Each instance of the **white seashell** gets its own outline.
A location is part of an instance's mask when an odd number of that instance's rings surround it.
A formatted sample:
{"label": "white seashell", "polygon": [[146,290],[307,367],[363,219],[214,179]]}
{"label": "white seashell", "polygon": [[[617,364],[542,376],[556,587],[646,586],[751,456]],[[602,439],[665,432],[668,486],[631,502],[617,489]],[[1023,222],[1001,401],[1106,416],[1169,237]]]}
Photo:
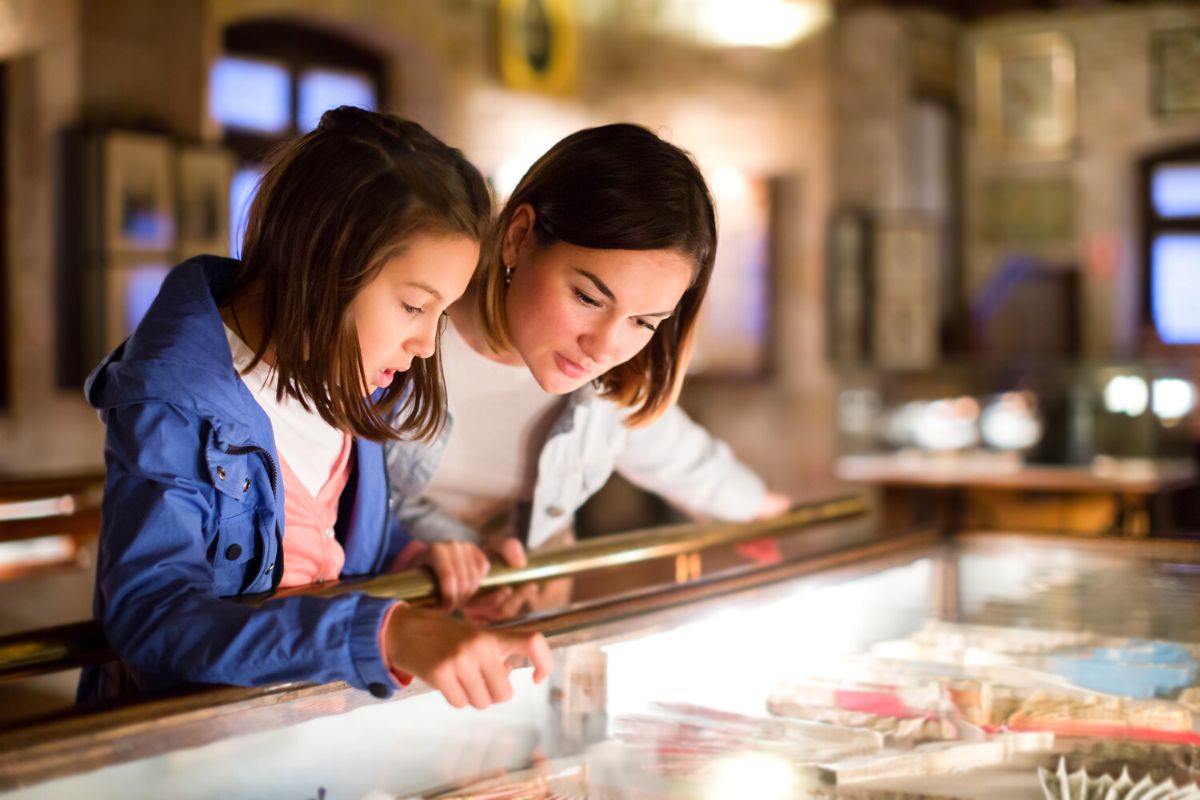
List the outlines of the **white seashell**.
{"label": "white seashell", "polygon": [[1128,773],[1128,768],[1123,768],[1121,775],[1114,781],[1107,794],[1104,800],[1122,800],[1134,784]]}
{"label": "white seashell", "polygon": [[1056,775],[1052,772],[1043,767],[1038,766],[1038,773],[1039,782],[1043,790],[1045,800],[1060,800],[1059,781]]}
{"label": "white seashell", "polygon": [[1154,785],[1148,774],[1147,774],[1130,789],[1124,796],[1123,800],[1144,800],[1147,793],[1151,791]]}

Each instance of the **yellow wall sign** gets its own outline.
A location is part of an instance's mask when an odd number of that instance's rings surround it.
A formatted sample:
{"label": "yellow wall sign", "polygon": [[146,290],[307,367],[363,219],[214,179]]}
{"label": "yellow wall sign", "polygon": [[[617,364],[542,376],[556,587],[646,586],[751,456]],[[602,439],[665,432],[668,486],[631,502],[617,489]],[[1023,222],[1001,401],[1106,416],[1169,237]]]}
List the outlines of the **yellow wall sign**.
{"label": "yellow wall sign", "polygon": [[505,86],[519,90],[566,94],[574,89],[576,77],[578,33],[574,11],[574,0],[499,0],[499,50],[501,73]]}

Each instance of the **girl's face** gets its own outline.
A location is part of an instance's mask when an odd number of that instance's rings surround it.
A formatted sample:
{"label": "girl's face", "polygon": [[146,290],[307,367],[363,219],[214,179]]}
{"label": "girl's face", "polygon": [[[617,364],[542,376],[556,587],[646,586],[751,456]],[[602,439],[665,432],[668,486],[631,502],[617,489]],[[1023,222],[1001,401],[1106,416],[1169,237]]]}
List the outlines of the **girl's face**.
{"label": "girl's face", "polygon": [[504,262],[514,266],[506,300],[506,315],[514,347],[543,390],[557,395],[571,392],[635,356],[650,342],[655,330],[674,310],[693,279],[694,265],[686,255],[673,250],[634,251],[590,249],[561,242],[539,248],[531,232],[532,211],[525,207],[515,215],[504,245]]}
{"label": "girl's face", "polygon": [[446,308],[464,292],[478,260],[479,244],[468,237],[456,235],[442,236],[419,234],[411,239],[401,254],[388,260],[377,275],[352,301],[351,308],[356,324],[364,371],[370,391],[389,386],[396,372],[408,371],[414,357],[426,358],[434,354],[439,320]]}

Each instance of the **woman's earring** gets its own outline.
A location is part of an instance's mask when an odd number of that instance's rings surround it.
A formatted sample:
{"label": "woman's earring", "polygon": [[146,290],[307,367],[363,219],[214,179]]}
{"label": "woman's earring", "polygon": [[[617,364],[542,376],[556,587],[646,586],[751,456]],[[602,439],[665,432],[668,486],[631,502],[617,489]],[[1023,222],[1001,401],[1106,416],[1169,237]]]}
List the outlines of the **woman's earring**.
{"label": "woman's earring", "polygon": [[511,283],[512,275],[514,267],[510,265],[505,267],[505,284],[507,285]]}

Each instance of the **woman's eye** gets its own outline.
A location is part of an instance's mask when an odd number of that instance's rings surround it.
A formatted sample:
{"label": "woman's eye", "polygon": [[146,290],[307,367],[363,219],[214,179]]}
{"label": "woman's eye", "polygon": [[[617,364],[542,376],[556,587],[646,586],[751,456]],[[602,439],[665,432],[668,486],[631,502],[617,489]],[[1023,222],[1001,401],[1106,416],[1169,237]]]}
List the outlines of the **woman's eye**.
{"label": "woman's eye", "polygon": [[578,290],[575,290],[575,294],[578,300],[585,305],[592,307],[600,307],[602,304],[597,300]]}
{"label": "woman's eye", "polygon": [[652,324],[648,321],[641,319],[635,320],[639,326],[651,332],[657,331],[657,326]]}
{"label": "woman's eye", "polygon": [[406,303],[401,302],[405,311],[410,314],[421,314],[425,311],[421,308],[412,306]]}

